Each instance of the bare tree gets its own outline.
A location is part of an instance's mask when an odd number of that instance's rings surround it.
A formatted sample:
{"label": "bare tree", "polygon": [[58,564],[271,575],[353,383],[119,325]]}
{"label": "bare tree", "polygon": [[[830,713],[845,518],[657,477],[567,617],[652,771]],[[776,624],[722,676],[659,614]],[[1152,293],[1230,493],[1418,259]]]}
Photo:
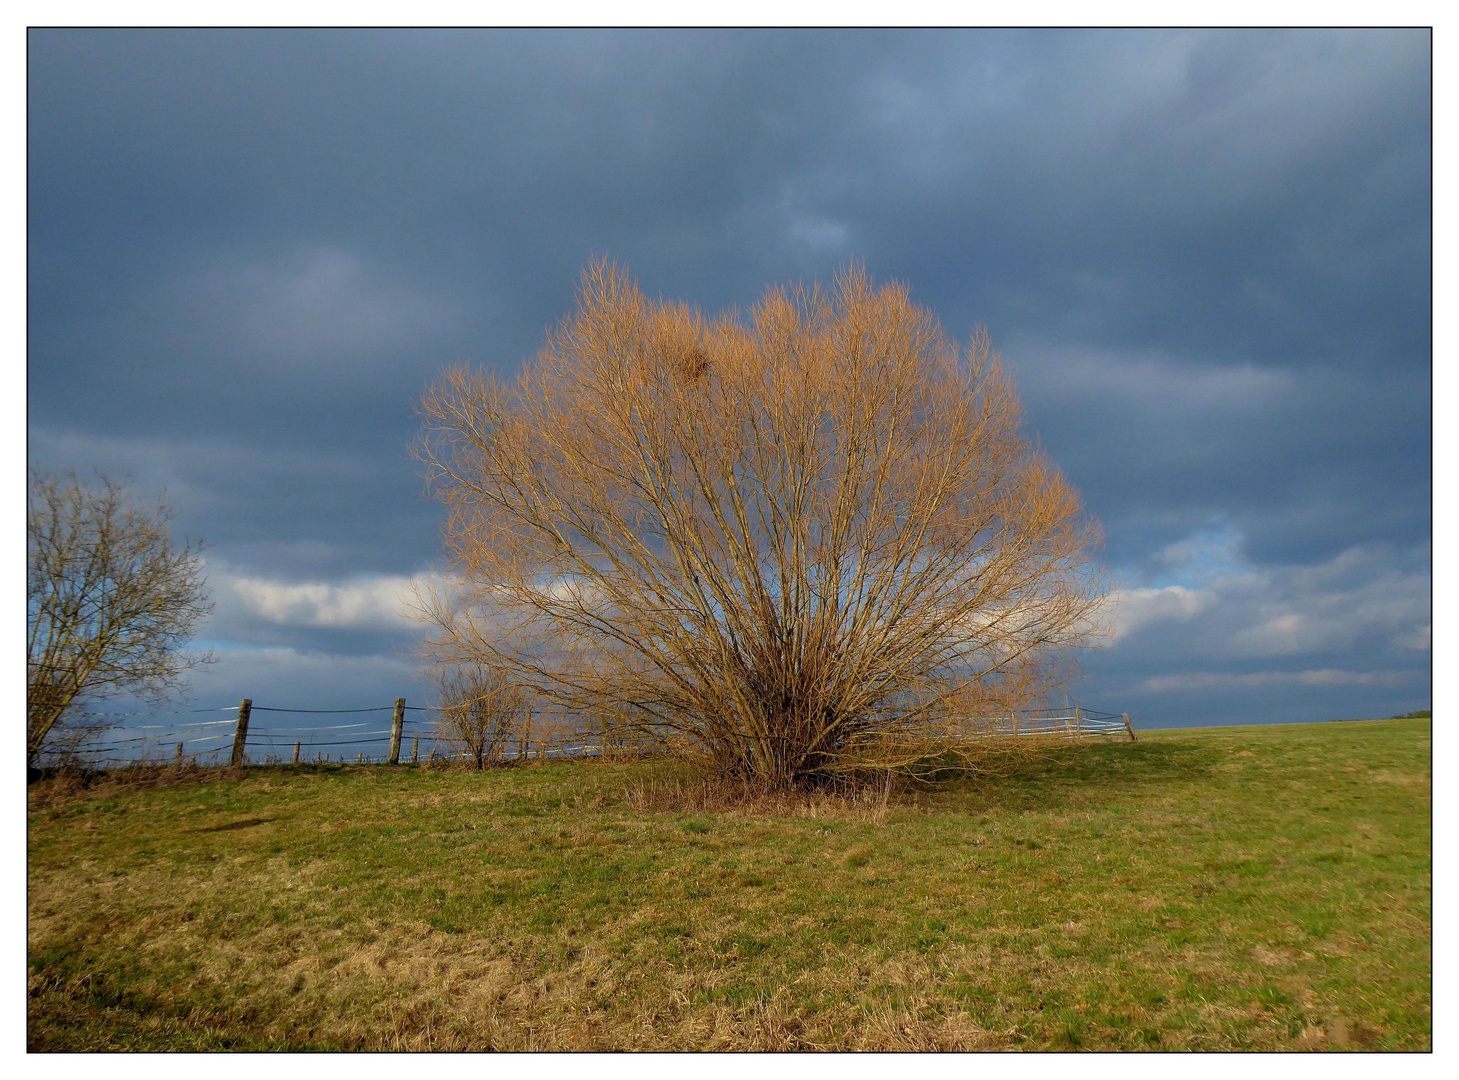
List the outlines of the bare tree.
{"label": "bare tree", "polygon": [[34,762],[43,749],[72,748],[100,729],[73,712],[81,701],[127,691],[155,701],[179,688],[182,673],[212,657],[183,651],[183,645],[209,611],[199,545],[175,546],[170,537],[170,514],[163,504],[149,509],[132,505],[122,487],[102,478],[97,486],[86,486],[73,472],[57,476],[32,475],[28,490],[27,546],[28,550],[28,762]]}
{"label": "bare tree", "polygon": [[446,668],[438,678],[443,711],[438,730],[441,739],[461,751],[469,765],[478,770],[498,764],[507,743],[518,738],[529,700],[526,690],[506,669],[495,663],[476,663]]}
{"label": "bare tree", "polygon": [[513,384],[462,367],[448,372],[424,394],[420,455],[449,514],[443,533],[459,589],[429,602],[440,659],[510,663],[541,692],[626,730],[662,737],[733,774],[777,785],[813,784],[845,770],[904,760],[908,746],[945,745],[982,718],[1029,704],[1068,675],[1065,647],[1085,642],[1104,586],[1092,560],[1098,531],[1059,472],[1020,433],[1022,418],[1014,387],[981,331],[961,350],[899,284],[875,288],[856,267],[839,275],[832,290],[772,287],[745,323],[734,313],[710,320],[680,303],[650,302],[616,267],[599,262],[584,273],[577,307]]}

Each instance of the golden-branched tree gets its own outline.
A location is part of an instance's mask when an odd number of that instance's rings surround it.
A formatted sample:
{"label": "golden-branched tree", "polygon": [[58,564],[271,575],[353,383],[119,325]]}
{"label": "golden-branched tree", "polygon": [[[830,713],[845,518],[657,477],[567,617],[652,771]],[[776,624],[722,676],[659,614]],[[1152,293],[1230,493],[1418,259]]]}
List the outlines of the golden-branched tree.
{"label": "golden-branched tree", "polygon": [[437,626],[434,647],[444,662],[486,658],[513,665],[535,689],[613,729],[659,738],[703,756],[722,771],[774,785],[804,785],[959,737],[983,718],[1031,703],[1072,669],[1059,659],[1087,637],[1103,587],[1091,557],[1098,537],[1074,490],[1023,435],[1016,391],[981,332],[960,349],[899,284],[874,287],[856,267],[839,274],[832,289],[771,287],[746,321],[733,313],[712,320],[679,303],[649,301],[613,264],[597,263],[584,271],[577,306],[513,383],[463,367],[446,372],[423,396],[424,428],[418,451],[449,514],[443,533],[457,588],[427,605]]}
{"label": "golden-branched tree", "polygon": [[28,550],[28,763],[59,740],[72,744],[96,728],[72,714],[81,701],[127,691],[156,700],[177,688],[184,671],[212,657],[184,651],[184,644],[210,610],[198,546],[176,546],[171,540],[169,515],[165,507],[143,508],[132,504],[121,487],[104,479],[90,487],[70,473],[57,476],[33,475],[28,488],[27,544]]}

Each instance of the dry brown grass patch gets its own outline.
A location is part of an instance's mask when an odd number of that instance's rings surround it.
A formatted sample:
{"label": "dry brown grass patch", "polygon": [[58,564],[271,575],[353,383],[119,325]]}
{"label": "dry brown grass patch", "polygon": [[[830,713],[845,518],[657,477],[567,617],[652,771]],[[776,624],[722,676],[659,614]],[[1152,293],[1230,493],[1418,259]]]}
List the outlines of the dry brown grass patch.
{"label": "dry brown grass patch", "polygon": [[629,808],[642,813],[705,813],[755,817],[827,819],[849,818],[882,821],[889,809],[908,801],[894,780],[873,785],[848,782],[840,786],[806,791],[773,787],[709,776],[687,778],[677,777],[641,779],[623,789],[623,801]]}

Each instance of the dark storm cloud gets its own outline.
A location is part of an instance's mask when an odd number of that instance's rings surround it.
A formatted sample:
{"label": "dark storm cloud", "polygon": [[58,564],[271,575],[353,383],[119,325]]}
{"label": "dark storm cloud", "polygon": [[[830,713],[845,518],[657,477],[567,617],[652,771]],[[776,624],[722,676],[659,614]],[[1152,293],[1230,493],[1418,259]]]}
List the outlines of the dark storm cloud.
{"label": "dark storm cloud", "polygon": [[[1429,36],[1421,32],[594,33],[32,32],[30,38],[30,390],[32,458],[97,465],[171,492],[185,526],[212,539],[219,567],[286,585],[411,575],[435,556],[435,515],[405,450],[416,428],[410,402],[437,370],[461,359],[512,370],[571,303],[577,271],[595,253],[621,258],[646,289],[715,309],[752,303],[769,281],[826,276],[855,256],[876,276],[903,278],[957,338],[984,323],[1021,383],[1031,426],[1107,526],[1110,558],[1128,589],[1164,587],[1167,549],[1204,530],[1227,536],[1229,576],[1298,574],[1361,549],[1370,582],[1388,566],[1426,564],[1429,520]],[[1205,639],[1172,657],[1155,630],[1132,632],[1090,662],[1111,691],[1196,667]],[[310,626],[235,613],[229,639],[328,649],[329,636],[389,631]],[[1359,669],[1379,654],[1317,633],[1286,673]],[[1238,589],[1214,586],[1192,625],[1234,639],[1254,600]],[[1428,620],[1426,600],[1405,589],[1404,639]],[[1428,698],[1422,673],[1389,695]],[[1322,700],[1340,678],[1294,683]],[[1231,674],[1253,660],[1217,652]],[[1289,602],[1329,593],[1310,581]],[[338,653],[367,647],[339,636]]]}

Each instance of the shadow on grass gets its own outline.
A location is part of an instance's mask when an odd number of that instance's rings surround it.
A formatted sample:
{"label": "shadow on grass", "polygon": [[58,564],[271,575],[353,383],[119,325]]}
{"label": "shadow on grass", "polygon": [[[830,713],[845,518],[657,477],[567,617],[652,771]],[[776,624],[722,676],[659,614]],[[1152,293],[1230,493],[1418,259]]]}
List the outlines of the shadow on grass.
{"label": "shadow on grass", "polygon": [[249,818],[194,830],[203,833],[211,833],[240,830],[250,828],[269,823],[275,819],[269,818]]}
{"label": "shadow on grass", "polygon": [[1042,747],[1022,760],[1015,760],[995,775],[972,777],[951,777],[934,782],[921,789],[933,802],[974,800],[980,809],[1057,809],[1077,795],[1081,803],[1127,801],[1136,790],[1209,780],[1212,766],[1223,760],[1223,748],[1193,740],[1177,742],[1115,742],[1051,745]]}

